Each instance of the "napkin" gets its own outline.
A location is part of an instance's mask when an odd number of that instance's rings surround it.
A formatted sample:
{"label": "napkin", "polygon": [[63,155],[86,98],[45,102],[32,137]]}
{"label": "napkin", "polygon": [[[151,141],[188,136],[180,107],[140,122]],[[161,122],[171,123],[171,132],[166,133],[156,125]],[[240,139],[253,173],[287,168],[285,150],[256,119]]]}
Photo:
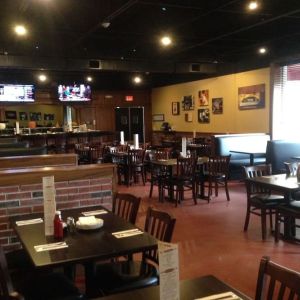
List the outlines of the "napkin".
{"label": "napkin", "polygon": [[43,223],[43,219],[41,218],[35,218],[37,219],[32,219],[26,220],[16,221],[16,225],[18,226],[29,225],[34,224]]}
{"label": "napkin", "polygon": [[105,210],[103,209],[99,210],[97,210],[91,211],[83,212],[81,213],[85,216],[93,216],[103,214],[109,213]]}
{"label": "napkin", "polygon": [[216,294],[205,297],[194,299],[197,300],[237,300],[241,299],[241,298],[232,292],[226,292],[224,293]]}
{"label": "napkin", "polygon": [[94,215],[90,216],[79,217],[79,223],[84,226],[86,226],[93,225],[97,223],[97,220]]}
{"label": "napkin", "polygon": [[38,245],[34,246],[34,249],[37,251],[35,252],[49,251],[59,249],[66,248],[69,246],[65,243],[67,242],[55,242],[57,243],[53,243]]}
{"label": "napkin", "polygon": [[113,236],[119,239],[120,238],[130,237],[131,236],[143,234],[143,231],[142,231],[137,228],[135,229],[133,229],[122,231],[112,233]]}

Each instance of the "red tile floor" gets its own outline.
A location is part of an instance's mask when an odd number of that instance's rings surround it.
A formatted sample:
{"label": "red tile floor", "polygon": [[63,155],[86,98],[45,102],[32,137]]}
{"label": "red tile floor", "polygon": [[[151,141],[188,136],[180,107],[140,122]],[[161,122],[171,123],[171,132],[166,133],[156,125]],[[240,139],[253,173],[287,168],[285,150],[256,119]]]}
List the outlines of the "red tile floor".
{"label": "red tile floor", "polygon": [[116,186],[118,191],[131,193],[142,198],[142,202],[138,216],[137,225],[143,227],[147,207],[152,206],[158,209],[166,211],[173,215],[177,220],[173,237],[173,242],[179,244],[180,274],[180,279],[187,279],[212,274],[243,292],[250,297],[254,297],[259,263],[261,257],[265,255],[270,256],[272,260],[285,266],[300,271],[300,245],[281,241],[276,245],[270,232],[266,241],[261,241],[260,217],[251,215],[248,232],[244,233],[243,229],[246,207],[246,196],[244,183],[237,181],[231,181],[229,187],[231,201],[227,203],[225,194],[221,188],[218,197],[213,197],[209,204],[205,201],[199,200],[198,205],[194,205],[192,199],[187,199],[177,208],[170,202],[159,203],[157,189],[154,190],[153,198],[149,200],[149,183],[145,186],[138,184],[128,187],[120,185]]}

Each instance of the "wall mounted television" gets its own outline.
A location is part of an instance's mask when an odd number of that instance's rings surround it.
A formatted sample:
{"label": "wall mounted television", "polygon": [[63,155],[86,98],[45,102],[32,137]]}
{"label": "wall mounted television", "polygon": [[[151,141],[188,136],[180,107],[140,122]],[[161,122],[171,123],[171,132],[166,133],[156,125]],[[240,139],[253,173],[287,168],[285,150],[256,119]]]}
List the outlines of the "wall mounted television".
{"label": "wall mounted television", "polygon": [[34,102],[35,98],[35,86],[30,84],[26,85],[22,84],[1,84],[0,82],[0,102]]}
{"label": "wall mounted television", "polygon": [[60,101],[65,102],[83,102],[90,101],[91,99],[91,89],[90,85],[81,84],[65,85],[60,84],[58,87],[58,97]]}

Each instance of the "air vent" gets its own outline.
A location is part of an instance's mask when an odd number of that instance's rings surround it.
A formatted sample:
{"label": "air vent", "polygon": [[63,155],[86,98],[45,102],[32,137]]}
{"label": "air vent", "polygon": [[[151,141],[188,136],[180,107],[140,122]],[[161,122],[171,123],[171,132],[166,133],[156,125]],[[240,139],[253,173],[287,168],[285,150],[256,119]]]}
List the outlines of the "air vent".
{"label": "air vent", "polygon": [[94,69],[101,69],[101,61],[97,60],[90,60],[89,63],[89,68]]}
{"label": "air vent", "polygon": [[201,64],[198,64],[194,63],[190,65],[190,68],[191,72],[200,72],[201,70]]}

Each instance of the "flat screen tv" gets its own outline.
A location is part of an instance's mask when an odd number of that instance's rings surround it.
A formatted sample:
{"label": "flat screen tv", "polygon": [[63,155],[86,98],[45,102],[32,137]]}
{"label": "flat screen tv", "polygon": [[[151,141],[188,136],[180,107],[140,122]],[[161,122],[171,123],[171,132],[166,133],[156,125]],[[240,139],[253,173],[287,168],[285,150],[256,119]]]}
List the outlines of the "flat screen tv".
{"label": "flat screen tv", "polygon": [[90,101],[91,99],[91,89],[90,85],[80,84],[75,84],[71,85],[59,85],[58,88],[58,96],[60,101],[71,102],[78,102],[82,101],[83,102]]}
{"label": "flat screen tv", "polygon": [[0,84],[0,102],[34,102],[35,98],[35,89],[34,85],[13,84]]}

